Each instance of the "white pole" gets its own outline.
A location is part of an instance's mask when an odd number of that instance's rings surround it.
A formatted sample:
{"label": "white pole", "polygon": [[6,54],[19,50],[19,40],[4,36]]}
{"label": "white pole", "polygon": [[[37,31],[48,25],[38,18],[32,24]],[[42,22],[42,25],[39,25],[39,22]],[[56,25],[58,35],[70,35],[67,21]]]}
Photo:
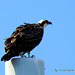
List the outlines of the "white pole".
{"label": "white pole", "polygon": [[44,75],[44,61],[39,59],[31,58],[15,58],[13,59],[12,59],[8,61],[5,62],[5,75]]}

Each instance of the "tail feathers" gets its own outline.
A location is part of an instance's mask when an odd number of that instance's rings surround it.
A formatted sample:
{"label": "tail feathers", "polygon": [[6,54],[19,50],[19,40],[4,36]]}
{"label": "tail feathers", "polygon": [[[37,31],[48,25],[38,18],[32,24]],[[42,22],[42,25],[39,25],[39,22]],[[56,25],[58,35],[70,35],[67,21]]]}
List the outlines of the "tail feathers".
{"label": "tail feathers", "polygon": [[4,62],[9,60],[11,58],[10,54],[5,54],[1,59],[1,61],[5,61]]}

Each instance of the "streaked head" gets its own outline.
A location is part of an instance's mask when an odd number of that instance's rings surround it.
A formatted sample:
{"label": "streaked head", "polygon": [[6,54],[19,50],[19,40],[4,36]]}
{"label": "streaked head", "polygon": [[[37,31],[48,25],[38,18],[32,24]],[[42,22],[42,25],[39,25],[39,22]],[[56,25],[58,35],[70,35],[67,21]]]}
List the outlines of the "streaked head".
{"label": "streaked head", "polygon": [[52,24],[50,21],[46,20],[41,20],[36,24],[40,24],[44,29],[48,24]]}

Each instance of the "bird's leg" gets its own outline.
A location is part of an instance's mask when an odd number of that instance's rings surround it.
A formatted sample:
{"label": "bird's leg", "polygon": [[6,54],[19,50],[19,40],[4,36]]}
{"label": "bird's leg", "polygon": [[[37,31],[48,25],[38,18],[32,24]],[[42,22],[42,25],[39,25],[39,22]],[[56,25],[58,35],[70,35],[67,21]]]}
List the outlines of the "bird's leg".
{"label": "bird's leg", "polygon": [[34,58],[35,56],[34,55],[30,56],[30,51],[27,51],[28,57],[29,58]]}
{"label": "bird's leg", "polygon": [[27,51],[28,57],[29,59],[30,57],[30,51]]}
{"label": "bird's leg", "polygon": [[22,58],[23,58],[23,55],[21,54],[18,55]]}
{"label": "bird's leg", "polygon": [[20,52],[22,53],[19,53],[19,56],[22,58],[27,56],[24,56],[24,52]]}
{"label": "bird's leg", "polygon": [[25,55],[21,54],[18,55],[22,58],[24,57],[27,58]]}

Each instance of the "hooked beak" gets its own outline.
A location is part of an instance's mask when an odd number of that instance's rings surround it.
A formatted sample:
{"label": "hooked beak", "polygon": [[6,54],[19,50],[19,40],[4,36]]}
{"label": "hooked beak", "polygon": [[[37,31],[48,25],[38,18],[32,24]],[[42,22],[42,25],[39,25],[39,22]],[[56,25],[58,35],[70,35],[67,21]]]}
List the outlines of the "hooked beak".
{"label": "hooked beak", "polygon": [[52,25],[52,22],[49,22],[47,23]]}

